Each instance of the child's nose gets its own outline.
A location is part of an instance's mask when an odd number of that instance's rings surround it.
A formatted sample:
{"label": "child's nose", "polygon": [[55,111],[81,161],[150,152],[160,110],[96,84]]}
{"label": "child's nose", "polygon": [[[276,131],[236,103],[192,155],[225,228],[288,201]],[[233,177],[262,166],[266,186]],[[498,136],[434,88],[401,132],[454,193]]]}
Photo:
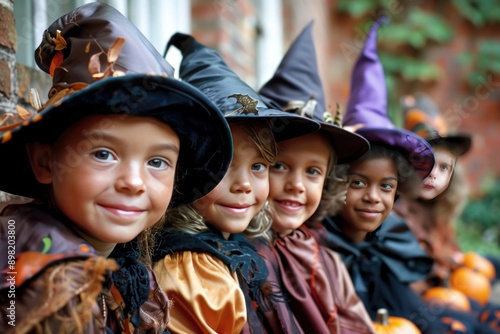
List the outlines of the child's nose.
{"label": "child's nose", "polygon": [[379,187],[371,186],[373,187],[368,187],[366,192],[365,193],[365,200],[367,200],[373,203],[377,203],[380,202],[380,190],[377,188]]}
{"label": "child's nose", "polygon": [[122,191],[133,193],[139,193],[145,191],[144,172],[142,168],[137,164],[129,164],[121,168],[120,173],[116,181],[116,186],[117,190]]}
{"label": "child's nose", "polygon": [[250,180],[248,173],[244,172],[240,172],[232,175],[235,177],[234,182],[233,181],[231,187],[230,191],[234,193],[238,192],[249,193],[252,191],[252,188]]}
{"label": "child's nose", "polygon": [[300,193],[304,192],[305,190],[304,184],[303,181],[302,176],[297,173],[296,173],[291,176],[291,177],[286,184],[286,190],[295,192]]}

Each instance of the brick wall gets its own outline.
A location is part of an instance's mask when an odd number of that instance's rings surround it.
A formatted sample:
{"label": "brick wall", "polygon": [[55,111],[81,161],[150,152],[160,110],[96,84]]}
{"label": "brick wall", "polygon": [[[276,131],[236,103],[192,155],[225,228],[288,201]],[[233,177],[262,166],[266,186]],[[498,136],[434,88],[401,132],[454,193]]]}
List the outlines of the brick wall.
{"label": "brick wall", "polygon": [[234,71],[247,83],[253,87],[255,80],[255,54],[257,29],[256,24],[256,14],[254,1],[246,0],[239,1],[229,0],[216,0],[212,1],[200,0],[192,0],[192,34],[199,42],[215,49],[219,51],[233,71]]}
{"label": "brick wall", "polygon": [[8,1],[4,0],[0,2],[0,84],[0,118],[4,112],[14,113],[17,100],[16,91],[17,93],[17,84],[15,68],[15,55],[17,44],[17,38],[14,18],[13,13],[13,0]]}
{"label": "brick wall", "polygon": [[[14,1],[0,1],[0,121],[5,113],[14,113],[17,100],[16,92],[17,90],[15,64],[15,55],[17,43],[17,38],[13,13],[13,6]],[[10,198],[9,195],[0,191],[0,203]],[[1,177],[11,177],[2,175]]]}

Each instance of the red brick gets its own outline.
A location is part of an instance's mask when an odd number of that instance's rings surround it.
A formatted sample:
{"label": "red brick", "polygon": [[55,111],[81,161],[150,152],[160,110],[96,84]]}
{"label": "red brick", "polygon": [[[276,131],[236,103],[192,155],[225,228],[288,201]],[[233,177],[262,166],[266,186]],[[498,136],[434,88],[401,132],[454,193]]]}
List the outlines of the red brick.
{"label": "red brick", "polygon": [[11,94],[11,70],[6,62],[2,60],[0,60],[0,93],[7,97],[8,98],[10,98]]}
{"label": "red brick", "polygon": [[15,51],[17,47],[17,37],[14,17],[12,11],[5,7],[0,5],[0,45],[1,45],[11,50]]}

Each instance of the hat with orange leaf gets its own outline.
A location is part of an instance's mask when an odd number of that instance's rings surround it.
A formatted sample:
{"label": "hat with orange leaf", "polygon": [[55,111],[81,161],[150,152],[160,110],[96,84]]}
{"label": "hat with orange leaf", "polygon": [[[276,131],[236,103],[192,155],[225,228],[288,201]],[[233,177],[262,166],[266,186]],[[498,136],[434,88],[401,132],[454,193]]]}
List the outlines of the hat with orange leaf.
{"label": "hat with orange leaf", "polygon": [[445,146],[458,156],[465,154],[471,148],[471,137],[466,134],[449,134],[448,129],[447,122],[440,112],[435,102],[423,93],[416,93],[418,94],[404,96],[401,100],[401,104],[403,108],[405,119],[404,125],[406,129],[415,133],[429,142],[432,146]]}
{"label": "hat with orange leaf", "polygon": [[181,145],[176,174],[176,183],[171,202],[172,206],[189,203],[211,191],[223,177],[232,157],[232,139],[228,124],[219,108],[194,86],[173,78],[173,68],[133,24],[118,11],[109,5],[95,2],[80,7],[56,20],[44,33],[42,42],[35,52],[35,59],[38,66],[53,77],[53,85],[49,92],[48,101],[43,105],[35,98],[33,103],[37,113],[28,119],[22,120],[11,129],[4,128],[0,135],[0,155],[10,161],[0,164],[0,190],[25,197],[40,198],[47,190],[36,181],[31,170],[25,147],[26,142],[54,142],[60,134],[72,124],[89,115],[123,114],[144,117],[154,117],[170,125],[179,137]]}

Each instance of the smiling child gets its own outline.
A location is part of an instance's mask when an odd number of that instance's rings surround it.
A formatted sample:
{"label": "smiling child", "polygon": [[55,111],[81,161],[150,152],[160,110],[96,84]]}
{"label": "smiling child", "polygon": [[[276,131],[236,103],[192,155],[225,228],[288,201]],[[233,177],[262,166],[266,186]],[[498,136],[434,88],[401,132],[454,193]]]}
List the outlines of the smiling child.
{"label": "smiling child", "polygon": [[181,50],[183,57],[180,68],[180,77],[185,81],[194,85],[207,94],[225,114],[233,136],[234,153],[230,167],[219,185],[211,192],[191,205],[178,208],[168,214],[168,220],[161,231],[160,244],[156,247],[154,271],[158,276],[161,286],[173,301],[175,306],[171,311],[171,320],[167,329],[174,333],[261,333],[266,331],[265,326],[257,316],[253,305],[260,302],[271,303],[272,294],[264,283],[268,273],[263,261],[242,234],[259,235],[268,229],[270,220],[265,207],[269,189],[269,169],[276,161],[277,148],[275,140],[284,140],[317,130],[319,126],[316,122],[266,107],[257,94],[229,68],[218,52],[197,42],[192,36],[175,33],[168,42]]}
{"label": "smiling child", "polygon": [[[34,199],[31,203],[5,206],[0,215],[0,247],[5,250],[15,239],[15,249],[0,260],[2,283],[0,287],[0,327],[3,333],[17,332],[56,333],[163,332],[168,320],[169,302],[167,297],[158,287],[153,271],[128,253],[114,259],[106,258],[118,243],[127,243],[163,219],[167,207],[190,203],[211,190],[208,185],[205,192],[192,193],[192,184],[203,185],[217,183],[222,179],[216,175],[227,170],[232,154],[231,134],[220,110],[195,87],[171,78],[173,69],[142,34],[116,9],[101,3],[91,3],[80,7],[56,20],[44,33],[44,37],[35,54],[36,63],[54,79],[48,102],[41,106],[36,115],[1,136],[0,153],[11,161],[2,164],[0,190]],[[15,287],[15,299],[8,294]],[[14,280],[9,283],[6,278],[13,274]],[[14,318],[8,307],[14,305]],[[189,179],[184,177],[184,173],[192,174]]]}
{"label": "smiling child", "polygon": [[259,91],[268,104],[319,122],[322,127],[317,132],[280,142],[277,161],[271,169],[269,179],[270,186],[269,201],[272,212],[271,230],[262,238],[255,238],[252,242],[264,258],[271,274],[269,280],[276,279],[290,305],[291,315],[284,312],[260,310],[269,323],[287,323],[295,321],[302,332],[327,333],[374,333],[369,316],[356,294],[346,269],[339,256],[316,241],[305,224],[315,214],[323,198],[323,191],[327,189],[337,161],[348,162],[356,159],[368,150],[369,146],[365,139],[342,128],[333,122],[333,116],[326,109],[323,90],[316,63],[311,22],[294,41],[274,75]]}

